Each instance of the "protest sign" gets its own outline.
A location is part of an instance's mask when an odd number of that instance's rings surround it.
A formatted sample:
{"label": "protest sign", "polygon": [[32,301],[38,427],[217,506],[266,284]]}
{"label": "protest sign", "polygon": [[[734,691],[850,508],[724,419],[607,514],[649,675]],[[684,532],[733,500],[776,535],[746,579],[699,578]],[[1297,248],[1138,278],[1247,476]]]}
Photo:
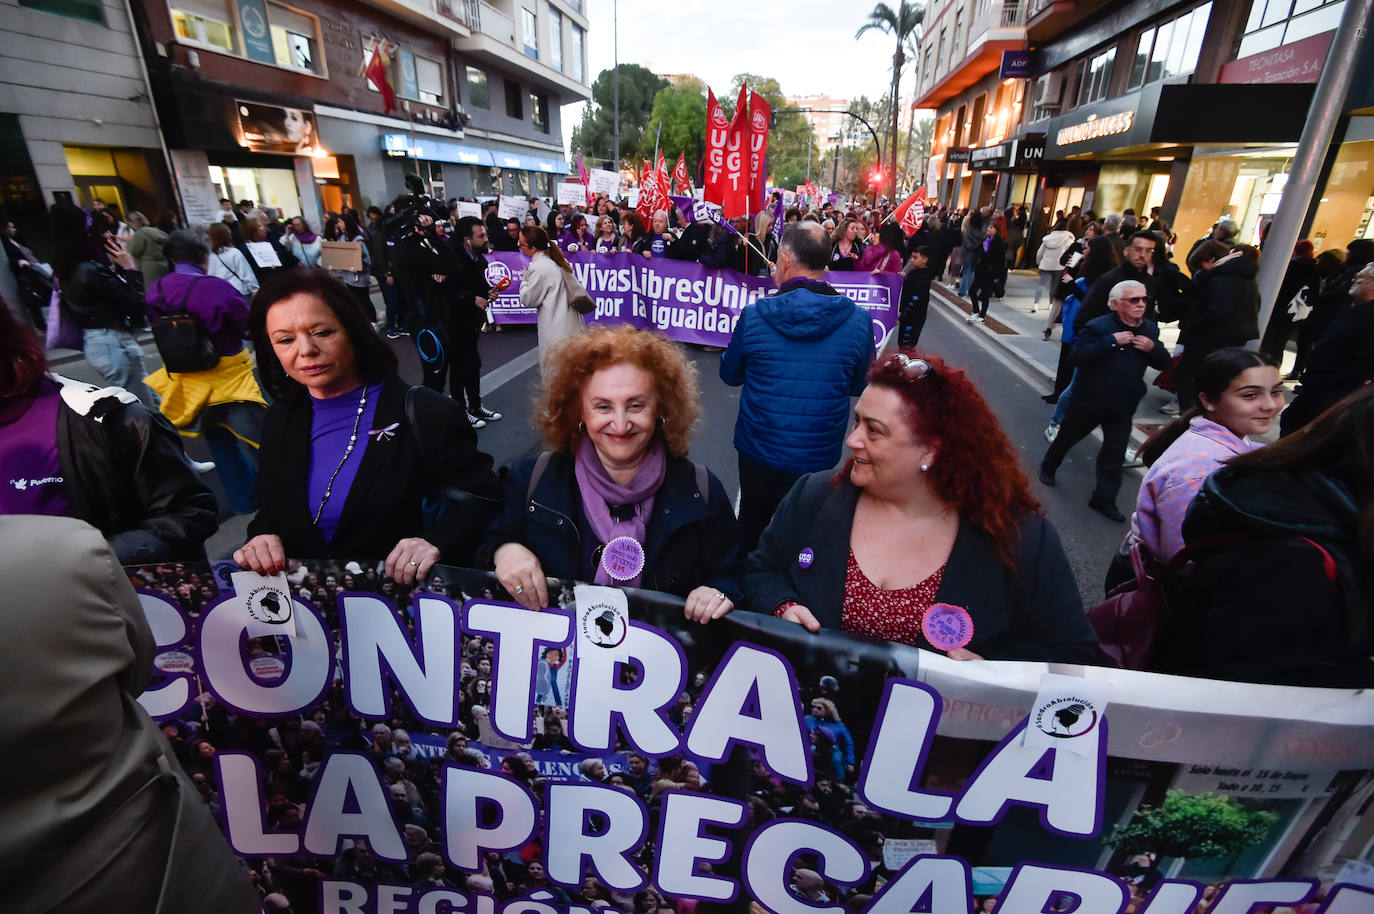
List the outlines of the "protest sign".
{"label": "protest sign", "polygon": [[[567,255],[577,277],[598,305],[588,322],[629,323],[638,327],[654,327],[679,342],[726,346],[742,307],[776,290],[772,279],[744,275],[733,270],[709,268],[695,262],[658,258],[649,259],[629,253],[601,254],[576,253]],[[829,272],[826,278],[831,285],[869,312],[873,323],[875,344],[895,326],[902,278],[899,274],[858,272]],[[487,255],[489,284],[509,276],[513,282],[492,304],[497,323],[536,323],[537,311],[519,304],[519,285],[530,259],[519,253],[497,252]]]}
{"label": "protest sign", "polygon": [[598,194],[617,195],[619,188],[619,174],[614,171],[599,169],[591,169],[589,173],[589,186],[591,191]]}
{"label": "protest sign", "polygon": [[568,205],[581,206],[585,204],[586,190],[583,184],[561,182],[556,185],[556,200],[558,205]]}
{"label": "protest sign", "polygon": [[363,269],[362,256],[362,243],[350,241],[320,241],[320,266],[325,269],[359,272]]}
{"label": "protest sign", "polygon": [[[359,911],[586,912],[597,897],[626,912],[633,894],[651,888],[670,899],[783,912],[971,912],[977,894],[1000,897],[1000,911],[1116,914],[1127,907],[1186,914],[1207,891],[1211,911],[1244,914],[1261,905],[1294,906],[1324,891],[1319,913],[1354,914],[1374,903],[1362,866],[1374,780],[1374,697],[1364,692],[1248,685],[1054,664],[1053,674],[1112,692],[1102,715],[1046,747],[1024,745],[1050,664],[951,660],[939,653],[828,631],[816,635],[783,620],[737,611],[707,626],[686,623],[680,598],[627,589],[630,625],[614,647],[576,640],[572,581],[550,581],[551,610],[535,613],[501,601],[493,574],[440,566],[413,590],[380,577],[378,561],[308,561],[291,572],[303,637],[247,639],[215,569],[187,564],[130,568],[162,653],[191,654],[194,664],[168,663],[139,701],[158,719],[174,724],[183,757],[204,773],[230,845],[298,909],[343,914]],[[818,907],[798,895],[793,867],[813,873],[845,908]]]}
{"label": "protest sign", "polygon": [[528,200],[519,197],[500,195],[498,206],[498,219],[523,219],[529,210]]}
{"label": "protest sign", "polygon": [[457,215],[461,218],[468,217],[481,218],[481,203],[460,201],[457,204]]}

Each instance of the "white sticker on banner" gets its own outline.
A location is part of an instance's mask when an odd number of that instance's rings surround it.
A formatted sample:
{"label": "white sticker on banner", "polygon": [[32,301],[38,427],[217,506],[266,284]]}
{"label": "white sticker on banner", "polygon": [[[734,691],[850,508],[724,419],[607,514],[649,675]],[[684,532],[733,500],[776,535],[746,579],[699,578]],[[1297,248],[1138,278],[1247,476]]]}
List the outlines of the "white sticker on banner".
{"label": "white sticker on banner", "polygon": [[183,651],[168,651],[156,655],[153,661],[154,667],[164,673],[190,672],[194,671],[194,661],[191,655]]}
{"label": "white sticker on banner", "polygon": [[270,242],[246,242],[246,247],[251,257],[260,268],[274,268],[283,266],[281,261]]}
{"label": "white sticker on banner", "polygon": [[1036,698],[1029,715],[1024,732],[1023,746],[1053,748],[1085,756],[1096,752],[1112,687],[1111,682],[1048,673],[1043,675]]}
{"label": "white sticker on banner", "polygon": [[591,651],[609,651],[618,660],[629,660],[629,653],[625,646],[629,623],[628,601],[624,592],[617,588],[604,586],[578,584],[573,587],[576,613],[576,652]]}
{"label": "white sticker on banner", "polygon": [[289,585],[283,572],[269,578],[251,571],[231,572],[231,579],[238,603],[244,618],[246,634],[250,637],[276,636],[297,637],[299,632]]}

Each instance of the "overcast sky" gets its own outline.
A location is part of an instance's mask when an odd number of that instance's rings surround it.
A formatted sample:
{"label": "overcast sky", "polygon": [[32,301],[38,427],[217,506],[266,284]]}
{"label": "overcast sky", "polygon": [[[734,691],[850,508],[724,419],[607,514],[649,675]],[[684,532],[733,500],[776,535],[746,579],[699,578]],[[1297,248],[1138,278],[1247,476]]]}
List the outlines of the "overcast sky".
{"label": "overcast sky", "polygon": [[[864,0],[852,4],[830,0],[765,0],[761,2],[663,2],[659,0],[618,0],[618,29],[613,29],[613,0],[585,0],[589,29],[587,50],[590,82],[615,61],[613,35],[618,31],[619,59],[622,63],[638,63],[657,73],[690,73],[703,79],[719,95],[728,94],[730,81],[737,72],[751,72],[776,78],[787,95],[829,94],[838,97],[881,96],[890,84],[892,44],[889,36],[873,30],[857,41],[853,37],[871,8]],[[565,106],[563,113],[565,146],[582,116],[582,104]]]}

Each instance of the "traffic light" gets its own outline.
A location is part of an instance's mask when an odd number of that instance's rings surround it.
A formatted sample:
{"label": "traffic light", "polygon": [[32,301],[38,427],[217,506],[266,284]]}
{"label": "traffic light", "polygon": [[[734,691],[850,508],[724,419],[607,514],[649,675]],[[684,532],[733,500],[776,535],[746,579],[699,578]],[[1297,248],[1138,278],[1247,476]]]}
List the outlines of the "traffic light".
{"label": "traffic light", "polygon": [[880,186],[883,180],[883,171],[879,168],[874,168],[870,177],[870,184],[874,186]]}

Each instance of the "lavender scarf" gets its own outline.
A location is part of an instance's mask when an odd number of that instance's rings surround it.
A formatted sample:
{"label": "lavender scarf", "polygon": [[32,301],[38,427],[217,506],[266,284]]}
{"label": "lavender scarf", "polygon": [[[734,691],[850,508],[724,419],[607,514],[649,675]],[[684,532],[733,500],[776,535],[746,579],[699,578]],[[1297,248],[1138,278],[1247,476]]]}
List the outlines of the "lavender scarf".
{"label": "lavender scarf", "polygon": [[[608,543],[617,537],[628,536],[644,546],[648,519],[652,512],[655,494],[664,480],[666,471],[666,453],[661,440],[654,440],[629,485],[621,486],[612,480],[603,465],[590,439],[584,438],[574,452],[575,472],[584,511],[593,532],[602,543]],[[644,572],[630,580],[618,581],[612,579],[598,562],[594,583],[618,586],[640,587]],[[634,505],[633,518],[617,522],[610,513],[610,505]]]}

